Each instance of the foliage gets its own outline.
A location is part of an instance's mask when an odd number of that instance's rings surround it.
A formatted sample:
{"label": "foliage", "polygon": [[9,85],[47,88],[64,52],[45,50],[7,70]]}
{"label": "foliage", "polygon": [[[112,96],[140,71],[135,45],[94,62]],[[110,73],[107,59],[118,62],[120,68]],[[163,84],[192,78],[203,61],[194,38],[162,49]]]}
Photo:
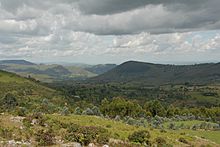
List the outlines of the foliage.
{"label": "foliage", "polygon": [[165,139],[161,137],[157,137],[155,140],[156,144],[157,142],[158,147],[162,147],[166,145],[167,143]]}
{"label": "foliage", "polygon": [[178,140],[183,143],[185,144],[189,144],[189,142],[184,138],[182,137],[181,136]]}
{"label": "foliage", "polygon": [[38,130],[35,134],[35,139],[38,143],[38,145],[42,146],[46,146],[53,145],[54,143],[54,138],[55,136],[52,130],[51,129],[47,130],[46,130],[40,129],[42,130]]}
{"label": "foliage", "polygon": [[122,117],[126,116],[137,117],[139,116],[140,112],[142,112],[143,111],[141,107],[138,103],[126,100],[122,98],[119,97],[115,97],[111,102],[106,101],[108,100],[103,100],[101,106],[101,110],[104,115],[108,115],[113,118],[114,118],[118,115]]}
{"label": "foliage", "polygon": [[7,109],[11,109],[18,105],[17,99],[16,98],[13,94],[9,93],[7,93],[3,99],[2,102],[3,106]]}
{"label": "foliage", "polygon": [[65,106],[61,111],[61,115],[65,115],[65,116],[70,114],[69,109],[69,108]]}
{"label": "foliage", "polygon": [[76,107],[74,111],[74,114],[77,115],[81,115],[82,113],[81,109],[78,107]]}
{"label": "foliage", "polygon": [[150,133],[148,131],[142,130],[141,131],[137,131],[128,136],[129,141],[143,144],[149,144],[150,142],[149,143]]}
{"label": "foliage", "polygon": [[85,127],[79,127],[76,125],[71,125],[71,126],[68,130],[69,133],[66,135],[66,139],[69,141],[73,141],[78,142],[84,145],[87,145],[92,142],[105,143],[107,143],[109,141],[109,137],[108,132],[106,129],[100,127],[88,126],[90,127],[83,126]]}

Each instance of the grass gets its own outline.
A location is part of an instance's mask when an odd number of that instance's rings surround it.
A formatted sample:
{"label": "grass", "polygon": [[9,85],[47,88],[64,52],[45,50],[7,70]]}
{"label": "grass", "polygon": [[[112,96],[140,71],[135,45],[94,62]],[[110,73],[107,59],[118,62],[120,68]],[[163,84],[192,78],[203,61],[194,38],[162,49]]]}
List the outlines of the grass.
{"label": "grass", "polygon": [[59,121],[63,123],[73,123],[77,124],[81,126],[100,126],[106,128],[111,133],[111,137],[117,139],[123,140],[127,140],[128,136],[134,132],[134,131],[143,130],[147,130],[150,132],[151,136],[151,141],[154,141],[156,137],[160,137],[159,136],[164,138],[171,144],[180,144],[177,140],[181,137],[183,137],[190,141],[194,141],[193,137],[186,136],[179,134],[181,133],[177,133],[170,131],[165,132],[163,133],[159,131],[161,130],[141,127],[132,126],[121,122],[117,122],[112,120],[105,119],[98,117],[94,116],[76,115],[67,116],[53,115],[46,115],[50,118],[48,119]]}
{"label": "grass", "polygon": [[[148,127],[147,128],[128,125],[124,123],[106,119],[99,117],[93,116],[77,115],[63,116],[56,114],[47,114],[48,121],[47,123],[51,122],[51,120],[56,121],[58,121],[64,123],[72,123],[77,124],[81,126],[100,126],[106,128],[110,132],[111,136],[111,138],[117,139],[124,140],[126,141],[129,135],[135,131],[140,130],[147,130],[150,132],[151,136],[151,141],[152,143],[156,142],[154,141],[156,137],[161,137],[168,141],[166,142],[175,146],[186,146],[186,144],[183,144],[178,141],[179,138],[185,138],[189,143],[193,145],[201,144],[209,144],[213,146],[218,146],[217,144],[219,144],[220,144],[220,131],[203,131],[199,130],[195,131],[191,130],[166,130],[166,132],[161,132],[160,130],[156,129],[152,129]],[[1,126],[4,127],[8,128],[13,131],[17,138],[25,138],[25,134],[29,134],[31,132],[25,132],[29,130],[22,130],[18,129],[22,126],[22,123],[13,121],[12,116],[8,114],[3,114],[5,115],[0,115],[0,118]],[[196,123],[200,123],[197,121],[194,121],[190,122],[185,122],[190,125]],[[53,131],[55,131],[57,135],[62,135],[58,133],[60,133],[60,129],[58,128]],[[200,139],[195,137],[198,137],[206,139],[207,139],[205,142]],[[39,129],[38,126],[33,126],[35,130]],[[213,142],[218,143],[214,144]],[[21,135],[23,136],[18,136]]]}
{"label": "grass", "polygon": [[178,130],[180,131],[176,131],[181,133],[185,132],[185,133],[190,135],[192,136],[196,136],[209,140],[218,144],[220,144],[220,131],[208,131],[196,130],[198,131],[190,130]]}
{"label": "grass", "polygon": [[[172,122],[173,124],[174,122],[175,126],[181,126],[179,125],[184,124],[185,127],[192,127],[193,125],[197,125],[202,123],[206,121],[192,120],[193,121],[189,120],[191,121],[176,121]],[[168,127],[171,122],[166,122],[166,123],[163,124],[165,128],[169,128]],[[209,124],[213,124],[215,123],[211,123]]]}

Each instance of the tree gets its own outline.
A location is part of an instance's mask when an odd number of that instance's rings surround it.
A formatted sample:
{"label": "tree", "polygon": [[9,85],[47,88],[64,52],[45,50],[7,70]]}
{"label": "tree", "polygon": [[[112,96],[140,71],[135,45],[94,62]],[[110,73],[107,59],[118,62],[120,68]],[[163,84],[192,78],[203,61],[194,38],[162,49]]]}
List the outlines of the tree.
{"label": "tree", "polygon": [[151,112],[152,116],[157,116],[155,115],[161,116],[165,116],[166,114],[166,112],[164,108],[158,100],[154,100],[156,101],[151,101],[145,104],[144,108],[147,109],[145,110]]}
{"label": "tree", "polygon": [[169,117],[175,116],[174,115],[175,109],[173,105],[172,105],[167,109],[167,113],[166,116]]}

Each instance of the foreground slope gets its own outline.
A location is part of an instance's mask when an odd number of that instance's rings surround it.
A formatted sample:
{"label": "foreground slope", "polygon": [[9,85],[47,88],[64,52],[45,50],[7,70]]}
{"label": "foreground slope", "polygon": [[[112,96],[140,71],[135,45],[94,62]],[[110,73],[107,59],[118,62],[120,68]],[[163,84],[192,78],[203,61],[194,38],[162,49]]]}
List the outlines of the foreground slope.
{"label": "foreground slope", "polygon": [[[72,146],[76,145],[81,146],[81,145],[75,141],[77,140],[82,144],[87,143],[83,145],[87,146],[89,143],[93,143],[98,146],[102,146],[107,143],[110,146],[119,146],[138,147],[145,146],[138,143],[129,142],[129,135],[137,131],[148,131],[150,134],[149,140],[152,146],[183,146],[181,147],[190,146],[219,146],[219,142],[217,138],[220,136],[220,131],[207,131],[209,132],[203,130],[195,131],[184,129],[186,130],[171,130],[167,129],[162,131],[159,129],[154,129],[150,127],[137,126],[124,123],[121,121],[116,121],[108,119],[95,116],[79,115],[75,115],[63,116],[56,114],[50,115],[52,114],[45,115],[36,119],[42,121],[48,125],[34,124],[29,124],[28,120],[32,118],[31,116],[23,117],[14,117],[10,115],[0,115],[0,129],[7,130],[8,134],[14,134],[14,136],[9,136],[4,134],[0,134],[0,145],[13,146],[19,145],[36,146]],[[78,130],[82,129],[85,128],[84,132],[86,135],[74,133]],[[110,138],[108,142],[105,139],[106,135]],[[98,131],[98,135],[93,136],[93,132],[97,132]],[[206,136],[211,133],[216,135],[214,136]],[[96,141],[92,139],[93,137],[98,138]],[[52,128],[52,130],[47,132],[48,128]],[[162,142],[165,138],[166,145]],[[29,129],[30,130],[36,133],[30,133]],[[100,127],[102,132],[99,132]],[[39,131],[44,129],[44,132]],[[77,138],[79,135],[79,140]]]}
{"label": "foreground slope", "polygon": [[192,65],[168,65],[156,64],[140,62],[132,61],[128,61],[105,73],[101,75],[91,79],[92,81],[111,82],[143,82],[150,85],[173,84],[182,83],[186,83],[186,82],[198,84],[215,83],[219,83],[220,81],[220,63],[215,64],[213,63],[202,64]]}
{"label": "foreground slope", "polygon": [[[62,100],[61,96],[54,90],[44,86],[39,83],[38,83],[32,79],[29,79],[21,77],[15,74],[3,71],[0,70],[0,100],[1,104],[0,107],[2,108],[1,110],[2,112],[4,108],[8,111],[15,111],[16,108],[24,107],[26,109],[30,110],[35,110],[38,108],[40,109],[42,101],[46,99],[47,99],[48,103],[51,102],[55,108],[56,105],[61,105],[64,100]],[[13,101],[12,100],[16,102],[16,107],[13,106],[11,101]],[[6,95],[10,95],[10,99],[6,99]]]}

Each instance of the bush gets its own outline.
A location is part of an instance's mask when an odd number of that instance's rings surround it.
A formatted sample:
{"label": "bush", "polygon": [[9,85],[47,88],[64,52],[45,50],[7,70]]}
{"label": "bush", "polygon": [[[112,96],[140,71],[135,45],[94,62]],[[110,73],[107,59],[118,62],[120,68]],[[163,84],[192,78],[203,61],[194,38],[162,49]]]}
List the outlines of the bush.
{"label": "bush", "polygon": [[174,123],[170,123],[168,127],[170,129],[175,130],[175,124]]}
{"label": "bush", "polygon": [[84,115],[94,115],[94,112],[89,108],[88,108],[81,113]]}
{"label": "bush", "polygon": [[155,140],[156,144],[157,142],[158,147],[161,147],[167,144],[165,139],[161,137],[157,137]]}
{"label": "bush", "polygon": [[35,135],[35,139],[37,143],[38,141],[38,145],[42,146],[46,146],[53,145],[54,143],[54,138],[55,136],[51,129],[49,130],[42,130],[44,129],[37,131]]}
{"label": "bush", "polygon": [[77,107],[74,112],[75,115],[81,115],[82,113],[80,108],[78,107]]}
{"label": "bush", "polygon": [[100,116],[102,115],[98,107],[94,106],[91,110],[93,111],[93,115]]}
{"label": "bush", "polygon": [[68,133],[66,135],[66,140],[73,142],[78,142],[85,146],[92,142],[94,142],[103,143],[103,144],[108,142],[109,141],[109,137],[107,129],[106,129],[99,127],[92,127],[94,126],[86,127],[78,127],[77,125],[73,125],[69,128],[68,129]]}
{"label": "bush", "polygon": [[181,137],[180,136],[179,141],[185,144],[188,144],[188,142],[185,138]]}
{"label": "bush", "polygon": [[[75,124],[72,123],[68,125],[67,130],[69,133],[77,132],[79,130],[80,126],[76,124]],[[65,127],[64,126],[64,128],[65,128]]]}
{"label": "bush", "polygon": [[142,131],[136,131],[130,135],[129,134],[128,140],[129,138],[129,141],[137,143],[145,144],[149,144],[150,133],[149,132],[145,130],[140,130]]}
{"label": "bush", "polygon": [[9,93],[7,94],[6,94],[2,101],[3,104],[6,109],[10,109],[13,108],[18,105],[17,99],[16,98],[13,94]]}
{"label": "bush", "polygon": [[26,116],[27,111],[26,108],[22,107],[17,107],[16,111],[16,115],[21,116]]}
{"label": "bush", "polygon": [[121,119],[122,118],[118,115],[115,115],[117,116],[113,119],[116,121],[120,121]]}
{"label": "bush", "polygon": [[65,106],[61,111],[61,115],[62,115],[66,116],[70,114],[68,107]]}
{"label": "bush", "polygon": [[98,135],[97,139],[97,143],[103,144],[107,144],[109,141],[109,134],[107,133],[100,133],[102,134]]}
{"label": "bush", "polygon": [[0,136],[3,138],[7,139],[11,139],[12,138],[12,134],[14,134],[11,132],[13,131],[7,128],[3,128],[1,125],[0,127]]}

